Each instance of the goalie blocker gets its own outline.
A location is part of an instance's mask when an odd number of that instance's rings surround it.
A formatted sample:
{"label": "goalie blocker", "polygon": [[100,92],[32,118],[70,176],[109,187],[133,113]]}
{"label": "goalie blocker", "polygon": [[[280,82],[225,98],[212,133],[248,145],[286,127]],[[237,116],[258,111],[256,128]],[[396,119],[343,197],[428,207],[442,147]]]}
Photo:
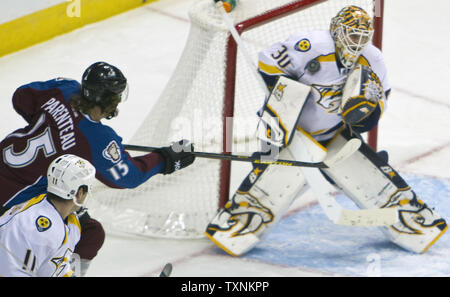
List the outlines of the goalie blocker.
{"label": "goalie blocker", "polygon": [[[384,232],[391,241],[410,251],[423,254],[448,229],[445,220],[418,198],[414,192],[398,174],[380,157],[364,143],[359,149],[342,162],[337,163],[323,171],[339,188],[361,208],[369,210],[394,209],[398,211],[397,222],[387,227],[382,227]],[[250,250],[273,228],[289,207],[308,180],[315,193],[326,195],[322,189],[332,186],[324,179],[320,179],[316,173],[305,177],[305,168],[272,166],[258,163],[247,176],[233,196],[218,213],[207,227],[205,235],[229,254],[239,256]],[[278,84],[282,83],[283,91],[282,98],[273,91],[264,109],[269,114],[276,115],[280,123],[280,127],[268,126],[271,130],[277,129],[276,139],[271,132],[263,134],[270,137],[262,137],[264,141],[272,141],[274,145],[281,147],[278,157],[287,158],[308,156],[311,160],[317,161],[324,158],[323,150],[331,156],[341,149],[351,137],[347,134],[338,135],[324,148],[315,141],[309,141],[304,131],[298,130],[292,124],[301,112],[302,108],[292,109],[289,102],[285,102],[281,106],[281,101],[298,101],[300,96],[285,96],[292,85],[301,85],[300,83],[281,77]],[[295,149],[296,143],[307,143],[308,149],[302,151],[298,145]],[[300,100],[306,101],[308,94],[304,90]],[[307,170],[319,170],[313,168]]]}

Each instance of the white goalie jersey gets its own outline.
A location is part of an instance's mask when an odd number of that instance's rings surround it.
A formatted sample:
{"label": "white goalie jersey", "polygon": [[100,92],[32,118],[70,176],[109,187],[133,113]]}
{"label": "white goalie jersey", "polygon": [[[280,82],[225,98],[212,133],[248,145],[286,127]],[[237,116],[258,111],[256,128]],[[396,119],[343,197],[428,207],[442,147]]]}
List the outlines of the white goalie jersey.
{"label": "white goalie jersey", "polygon": [[[283,42],[277,43],[259,54],[259,69],[270,87],[270,79],[283,75],[291,78],[312,87],[312,95],[305,105],[298,124],[318,141],[330,139],[342,125],[342,119],[339,109],[342,97],[342,91],[348,75],[348,70],[340,65],[336,58],[335,45],[329,31],[313,31],[293,35]],[[368,44],[357,62],[361,65],[368,66],[380,79],[384,92],[390,91],[390,85],[387,78],[386,68],[380,51],[375,46]],[[387,103],[384,96],[378,103],[382,113]]]}
{"label": "white goalie jersey", "polygon": [[70,260],[75,246],[78,242],[80,238],[81,230],[80,224],[75,214],[70,214],[65,222],[51,203],[46,199],[46,195],[43,194],[28,201],[13,207],[0,217],[0,276],[5,277],[22,277],[29,276],[48,277],[71,276],[73,272],[70,267]]}

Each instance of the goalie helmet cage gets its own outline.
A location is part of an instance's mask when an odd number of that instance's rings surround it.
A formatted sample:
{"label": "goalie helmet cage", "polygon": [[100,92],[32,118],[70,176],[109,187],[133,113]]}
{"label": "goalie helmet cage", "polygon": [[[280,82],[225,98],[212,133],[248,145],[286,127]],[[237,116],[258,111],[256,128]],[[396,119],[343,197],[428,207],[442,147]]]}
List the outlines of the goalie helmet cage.
{"label": "goalie helmet cage", "polygon": [[[176,140],[189,139],[195,144],[195,150],[219,153],[250,154],[258,149],[255,133],[258,120],[256,112],[262,106],[266,93],[258,83],[255,67],[247,63],[229,32],[213,0],[198,0],[189,12],[191,26],[184,50],[167,85],[138,130],[129,142],[134,145],[165,146]],[[89,200],[88,206],[93,217],[97,218],[109,232],[123,232],[156,237],[183,238],[201,238],[208,223],[229,198],[231,171],[236,169],[229,161],[197,158],[193,165],[170,175],[157,175],[135,189],[110,189],[98,183],[94,188],[94,198]],[[331,18],[346,5],[359,5],[375,18],[374,45],[381,46],[382,19],[379,11],[382,5],[376,0],[240,0],[230,15],[246,49],[256,65],[258,52],[294,33],[313,30],[328,30]]]}

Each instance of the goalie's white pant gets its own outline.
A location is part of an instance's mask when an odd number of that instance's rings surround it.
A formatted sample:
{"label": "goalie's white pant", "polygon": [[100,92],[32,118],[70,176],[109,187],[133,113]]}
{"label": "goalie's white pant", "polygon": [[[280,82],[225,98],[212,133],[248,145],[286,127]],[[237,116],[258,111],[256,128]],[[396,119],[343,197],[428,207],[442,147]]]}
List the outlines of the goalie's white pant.
{"label": "goalie's white pant", "polygon": [[[425,252],[447,229],[447,224],[438,214],[417,198],[415,194],[402,178],[381,158],[364,143],[359,150],[344,161],[323,170],[345,194],[355,202],[360,208],[369,209],[390,207],[399,208],[399,221],[390,227],[382,227],[384,232],[391,241],[408,250],[419,253]],[[261,240],[283,215],[305,183],[301,168],[267,165],[258,165],[249,174],[243,182],[238,190],[207,227],[206,236],[231,255],[239,256],[250,250]],[[327,150],[331,155],[340,149],[347,140],[348,136],[339,135],[329,143]],[[279,158],[287,159],[291,157],[290,151],[286,149],[281,151]]]}

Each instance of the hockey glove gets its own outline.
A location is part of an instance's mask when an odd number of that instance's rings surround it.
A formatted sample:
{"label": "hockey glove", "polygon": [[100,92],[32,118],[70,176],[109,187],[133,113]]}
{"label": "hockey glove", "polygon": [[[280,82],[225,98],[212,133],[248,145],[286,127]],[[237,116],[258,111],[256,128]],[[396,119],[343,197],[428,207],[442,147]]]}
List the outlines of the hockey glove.
{"label": "hockey glove", "polygon": [[356,124],[362,121],[370,115],[376,108],[379,102],[384,96],[382,85],[377,75],[368,67],[359,65],[350,74],[344,87],[342,101],[340,109],[344,123],[351,126]]}
{"label": "hockey glove", "polygon": [[165,166],[163,174],[170,174],[181,169],[186,167],[193,163],[195,159],[194,150],[194,145],[187,140],[182,140],[172,144],[171,146],[167,147],[162,147],[155,151],[161,155],[165,161]]}
{"label": "hockey glove", "polygon": [[370,100],[361,95],[359,96],[355,96],[347,99],[345,104],[342,109],[342,116],[344,123],[351,126],[356,124],[360,122],[366,118],[376,109],[377,103]]}

